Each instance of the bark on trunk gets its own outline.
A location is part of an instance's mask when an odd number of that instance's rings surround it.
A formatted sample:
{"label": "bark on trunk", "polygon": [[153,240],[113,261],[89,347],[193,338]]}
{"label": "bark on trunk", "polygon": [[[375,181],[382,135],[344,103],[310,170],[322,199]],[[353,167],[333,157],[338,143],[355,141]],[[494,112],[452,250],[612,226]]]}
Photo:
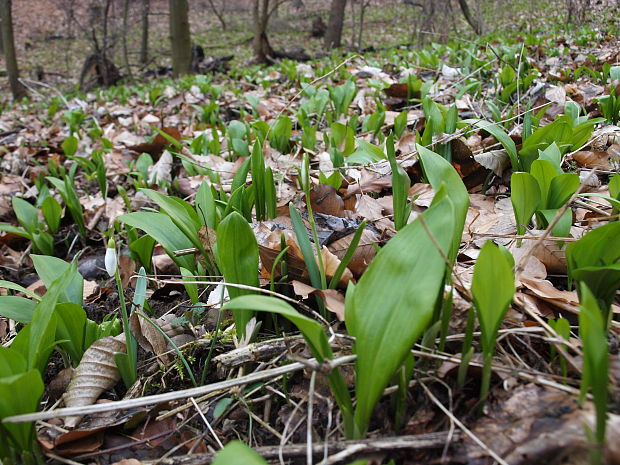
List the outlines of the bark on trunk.
{"label": "bark on trunk", "polygon": [[346,0],[332,0],[330,11],[329,19],[325,36],[325,46],[329,49],[340,47],[344,18],[345,14]]}
{"label": "bark on trunk", "polygon": [[472,28],[478,35],[482,34],[482,28],[480,23],[472,15],[466,0],[459,0],[459,4],[462,12],[468,23]]}
{"label": "bark on trunk", "polygon": [[12,20],[12,4],[11,0],[0,0],[0,27],[2,34],[3,47],[8,77],[13,98],[17,100],[26,95],[25,87],[19,82],[19,72],[14,44]]}
{"label": "bark on trunk", "polygon": [[140,58],[140,62],[145,65],[148,61],[148,49],[149,27],[149,20],[150,0],[143,0],[142,5],[142,18],[141,39]]}
{"label": "bark on trunk", "polygon": [[269,18],[269,0],[254,0],[253,8],[254,32],[253,44],[255,61],[259,63],[264,63],[269,62],[273,55],[273,51],[269,43],[266,31]]}
{"label": "bark on trunk", "polygon": [[188,0],[169,0],[170,21],[170,30],[173,68],[173,75],[175,78],[191,72],[191,40],[188,17]]}

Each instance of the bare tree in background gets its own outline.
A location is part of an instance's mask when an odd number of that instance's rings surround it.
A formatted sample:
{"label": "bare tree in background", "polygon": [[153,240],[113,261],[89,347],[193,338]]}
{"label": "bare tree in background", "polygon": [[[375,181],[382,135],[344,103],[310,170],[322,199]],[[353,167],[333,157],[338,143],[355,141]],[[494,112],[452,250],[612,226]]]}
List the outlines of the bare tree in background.
{"label": "bare tree in background", "polygon": [[468,23],[472,28],[478,35],[482,34],[482,24],[473,16],[466,0],[458,0],[461,10],[464,16]]}
{"label": "bare tree in background", "polygon": [[1,23],[0,21],[0,55],[4,55],[3,38]]}
{"label": "bare tree in background", "polygon": [[211,9],[220,22],[222,26],[222,28],[225,32],[227,29],[227,25],[223,16],[223,15],[216,7],[213,0],[208,0],[209,6],[210,4]]}
{"label": "bare tree in background", "polygon": [[169,0],[169,19],[171,46],[173,69],[173,75],[175,78],[181,75],[191,73],[192,57],[191,37],[190,32],[188,16],[188,0]]}
{"label": "bare tree in background", "polygon": [[19,80],[19,71],[17,61],[13,35],[12,12],[12,0],[0,0],[0,27],[2,34],[2,40],[5,59],[8,77],[13,98],[17,100],[26,95],[26,90]]}
{"label": "bare tree in background", "polygon": [[325,46],[330,49],[340,47],[345,13],[346,0],[332,0],[331,5],[329,18],[325,36]]}
{"label": "bare tree in background", "polygon": [[140,62],[145,65],[148,61],[148,57],[149,29],[149,22],[150,0],[142,0],[141,23],[141,37],[140,58]]}

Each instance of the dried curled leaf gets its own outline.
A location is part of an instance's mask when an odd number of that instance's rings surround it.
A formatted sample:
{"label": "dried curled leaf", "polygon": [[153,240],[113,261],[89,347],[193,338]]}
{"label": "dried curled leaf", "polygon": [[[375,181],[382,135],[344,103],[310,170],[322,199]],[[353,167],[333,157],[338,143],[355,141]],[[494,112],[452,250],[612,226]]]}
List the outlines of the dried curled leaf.
{"label": "dried curled leaf", "polygon": [[[133,312],[130,318],[130,324],[134,335],[140,346],[146,351],[155,354],[161,360],[164,365],[169,363],[172,358],[171,348],[162,333],[144,318]],[[169,314],[152,321],[160,327],[168,337],[173,338],[178,335],[183,334],[184,330],[182,326],[171,323],[177,317],[173,314]]]}
{"label": "dried curled leaf", "polygon": [[[110,336],[100,339],[91,345],[85,352],[80,363],[74,372],[70,383],[64,396],[64,402],[67,407],[76,407],[92,405],[102,393],[111,388],[119,381],[120,375],[114,359],[114,352],[126,352],[125,335],[123,333],[115,337]],[[65,419],[65,427],[70,428],[77,426],[83,416],[74,416]]]}

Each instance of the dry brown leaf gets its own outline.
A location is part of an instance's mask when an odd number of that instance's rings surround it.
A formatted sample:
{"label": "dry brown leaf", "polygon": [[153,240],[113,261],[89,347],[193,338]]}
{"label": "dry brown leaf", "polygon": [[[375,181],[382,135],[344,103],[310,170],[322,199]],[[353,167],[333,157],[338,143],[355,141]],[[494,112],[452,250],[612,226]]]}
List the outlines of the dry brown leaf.
{"label": "dry brown leaf", "polygon": [[313,187],[310,193],[311,205],[314,212],[340,217],[344,217],[344,203],[342,198],[338,194],[336,190],[332,185],[320,184]]}
{"label": "dry brown leaf", "polygon": [[595,169],[593,168],[607,170],[611,169],[611,164],[609,158],[609,153],[606,151],[579,151],[572,154],[573,159],[581,166],[586,168]]}
{"label": "dry brown leaf", "polygon": [[[115,385],[121,377],[114,359],[114,352],[126,353],[125,334],[120,335],[115,337],[110,336],[100,339],[92,344],[85,352],[80,363],[74,372],[70,383],[64,396],[64,402],[67,407],[77,407],[91,405],[98,399],[101,394]],[[75,416],[65,418],[65,428],[75,428],[83,416]]]}
{"label": "dry brown leaf", "polygon": [[510,157],[505,149],[501,149],[497,150],[494,150],[474,155],[474,159],[482,166],[490,170],[500,178],[503,174],[504,170],[510,165]]}
{"label": "dry brown leaf", "polygon": [[306,300],[311,295],[319,295],[323,300],[327,309],[336,315],[340,321],[344,321],[345,313],[345,300],[343,295],[339,291],[332,289],[320,290],[300,281],[296,280],[291,282],[294,293]]}
{"label": "dry brown leaf", "polygon": [[[362,233],[359,243],[348,266],[349,269],[353,272],[354,276],[359,277],[367,267],[376,254],[375,245],[379,240],[378,235],[373,230],[365,229]],[[334,242],[328,246],[329,250],[341,260],[344,256],[355,234],[353,233]]]}
{"label": "dry brown leaf", "polygon": [[[521,247],[517,247],[515,242],[509,249],[515,258],[515,262],[519,262],[524,255],[531,255],[537,258],[545,266],[548,273],[566,273],[566,246],[560,248],[560,243],[556,241],[546,240],[539,246],[536,246],[538,239],[523,240]],[[535,236],[543,235],[543,231],[531,230],[529,234]]]}
{"label": "dry brown leaf", "polygon": [[[325,274],[328,278],[332,278],[341,262],[341,260],[335,255],[325,246],[321,250],[321,255],[324,267]],[[339,285],[346,287],[347,283],[353,279],[351,271],[346,267],[340,279]],[[318,258],[317,260],[317,266],[318,264]]]}
{"label": "dry brown leaf", "polygon": [[[171,354],[167,354],[168,350],[168,344],[164,336],[148,321],[134,312],[130,317],[130,323],[131,329],[139,345],[147,352],[155,354],[160,360],[163,365],[167,365],[171,359]],[[158,321],[151,320],[154,324],[158,324]]]}
{"label": "dry brown leaf", "polygon": [[358,197],[356,208],[355,209],[356,213],[369,221],[374,221],[379,219],[385,216],[383,213],[383,207],[378,200],[373,198],[368,195],[363,194]]}

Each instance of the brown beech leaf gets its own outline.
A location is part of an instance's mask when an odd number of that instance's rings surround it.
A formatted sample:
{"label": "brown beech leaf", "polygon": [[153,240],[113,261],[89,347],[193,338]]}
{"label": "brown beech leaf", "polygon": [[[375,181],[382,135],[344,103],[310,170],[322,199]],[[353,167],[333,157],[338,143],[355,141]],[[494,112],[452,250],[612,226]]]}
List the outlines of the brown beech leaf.
{"label": "brown beech leaf", "polygon": [[313,187],[310,193],[311,204],[314,212],[326,214],[339,217],[344,217],[344,203],[342,198],[338,194],[335,188],[330,185],[320,184]]}
{"label": "brown beech leaf", "polygon": [[[378,235],[373,230],[365,229],[362,233],[359,243],[348,266],[355,277],[360,277],[376,254],[375,245],[379,240]],[[355,234],[353,233],[334,242],[328,246],[329,250],[340,259],[344,256]]]}
{"label": "brown beech leaf", "polygon": [[[140,153],[147,152],[155,158],[158,158],[162,153],[165,147],[171,145],[167,139],[158,133],[152,142],[147,142],[136,145],[128,146],[127,149]],[[166,127],[161,130],[179,142],[181,139],[181,133],[177,128],[171,127]]]}
{"label": "brown beech leaf", "polygon": [[[325,246],[321,250],[321,255],[323,262],[325,273],[328,278],[333,277],[337,269],[341,262],[342,261]],[[353,279],[351,271],[346,267],[340,279],[339,285],[346,287],[347,283]]]}
{"label": "brown beech leaf", "polygon": [[[139,345],[146,351],[154,354],[159,358],[163,365],[166,365],[171,360],[171,354],[167,354],[168,350],[168,343],[164,336],[150,323],[144,318],[133,312],[130,317],[130,323],[131,329]],[[153,323],[157,324],[160,322],[151,320]]]}
{"label": "brown beech leaf", "polygon": [[344,321],[345,312],[344,297],[340,292],[334,289],[327,289],[325,290],[317,289],[307,284],[297,280],[291,282],[295,294],[306,300],[311,295],[319,295],[323,300],[327,309],[336,315],[340,321]]}
{"label": "brown beech leaf", "polygon": [[611,169],[610,156],[607,151],[578,151],[572,155],[573,159],[581,166],[586,168],[595,169],[600,169],[607,170]]}
{"label": "brown beech leaf", "polygon": [[[85,352],[80,363],[74,372],[70,383],[64,396],[64,402],[67,407],[76,407],[92,405],[102,393],[114,386],[120,378],[120,374],[114,360],[114,352],[126,352],[125,335],[123,333],[115,337],[110,336],[100,339],[91,345]],[[65,418],[65,428],[75,428],[83,416],[74,416]]]}

